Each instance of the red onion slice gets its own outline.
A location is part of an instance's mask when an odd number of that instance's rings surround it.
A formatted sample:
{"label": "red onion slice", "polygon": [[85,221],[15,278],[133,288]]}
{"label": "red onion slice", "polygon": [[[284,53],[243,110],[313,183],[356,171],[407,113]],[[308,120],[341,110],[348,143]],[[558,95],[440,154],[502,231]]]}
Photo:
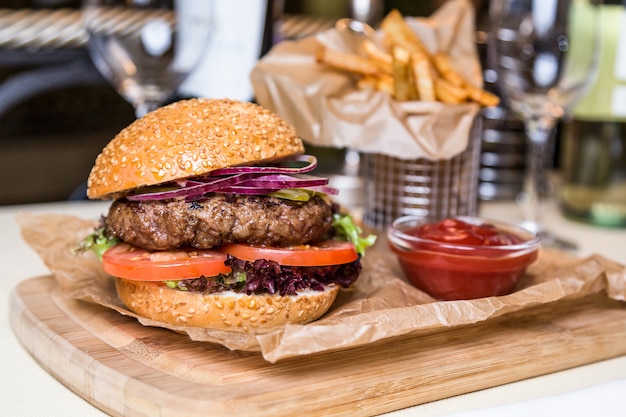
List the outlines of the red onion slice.
{"label": "red onion slice", "polygon": [[[227,187],[219,191],[221,193],[227,193],[247,195],[257,195],[270,194],[270,193],[286,189],[287,188],[267,188],[249,187],[236,185],[236,186]],[[332,187],[322,186],[315,186],[317,187],[295,188],[290,189],[303,189],[316,192],[321,193],[332,195],[338,194],[338,189]]]}
{"label": "red onion slice", "polygon": [[172,190],[142,193],[127,196],[128,201],[147,201],[160,200],[184,197],[189,200],[197,200],[207,193],[212,192],[246,194],[265,194],[284,189],[304,189],[329,194],[337,194],[338,190],[327,186],[329,179],[303,174],[314,169],[317,165],[316,157],[309,155],[299,155],[281,160],[276,164],[283,164],[291,162],[305,162],[306,166],[298,167],[291,167],[283,165],[265,166],[242,166],[219,169],[204,176],[182,180],[177,183],[178,188]]}
{"label": "red onion slice", "polygon": [[[282,159],[275,165],[253,166],[236,166],[218,169],[209,173],[208,176],[216,176],[238,174],[248,173],[267,174],[275,173],[296,174],[306,173],[314,170],[317,166],[317,160],[315,156],[311,155],[298,155]],[[283,164],[291,162],[305,162],[306,165],[299,167],[292,167],[277,164]]]}
{"label": "red onion slice", "polygon": [[239,183],[254,176],[254,174],[239,174],[227,177],[219,178],[209,182],[187,181],[186,186],[178,189],[158,192],[130,195],[126,196],[129,201],[144,201],[169,199],[183,197],[193,197],[214,191],[220,188]]}
{"label": "red onion slice", "polygon": [[307,189],[321,193],[332,195],[337,195],[340,191],[336,188],[323,185],[323,186],[308,187]]}
{"label": "red onion slice", "polygon": [[241,182],[237,186],[247,186],[261,188],[270,188],[274,189],[291,188],[306,188],[315,186],[326,185],[330,181],[326,178],[307,175],[300,175],[272,174],[270,175],[262,175]]}
{"label": "red onion slice", "polygon": [[271,175],[264,175],[247,180],[235,185],[220,188],[217,192],[227,193],[248,194],[265,194],[284,189],[304,189],[331,194],[337,194],[339,191],[334,188],[325,186],[329,183],[328,178],[319,177],[308,175],[291,176],[283,174],[275,174]]}

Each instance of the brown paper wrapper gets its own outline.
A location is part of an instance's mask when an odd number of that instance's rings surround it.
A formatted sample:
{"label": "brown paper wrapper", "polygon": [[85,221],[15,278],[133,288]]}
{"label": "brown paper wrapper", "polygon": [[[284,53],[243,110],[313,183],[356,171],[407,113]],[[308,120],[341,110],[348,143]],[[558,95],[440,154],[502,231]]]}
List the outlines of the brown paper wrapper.
{"label": "brown paper wrapper", "polygon": [[[383,92],[357,90],[354,76],[316,63],[315,53],[321,45],[343,51],[358,52],[352,35],[332,29],[313,37],[280,43],[258,62],[250,75],[257,102],[278,114],[293,125],[298,133],[306,142],[318,146],[348,148],[367,153],[380,153],[402,159],[426,158],[432,160],[448,159],[462,152],[466,147],[474,119],[480,108],[474,103],[451,105],[435,102],[412,101],[399,103]],[[431,52],[443,51],[450,55],[460,73],[477,86],[482,86],[481,68],[475,44],[474,9],[469,0],[448,1],[429,18],[405,18]]]}
{"label": "brown paper wrapper", "polygon": [[117,296],[112,278],[103,271],[99,261],[91,252],[77,255],[73,252],[78,242],[94,229],[96,222],[65,215],[39,215],[22,213],[17,216],[24,239],[38,254],[54,276],[63,294],[68,297],[99,304],[138,319],[143,325],[162,327],[189,335],[192,340],[218,343],[232,350],[260,351],[267,362],[275,362],[287,358],[321,352],[347,349],[397,337],[438,331],[493,319],[506,314],[562,300],[579,298],[594,293],[602,293],[615,300],[626,301],[626,267],[602,256],[595,255],[582,259],[559,252],[542,251],[537,261],[531,266],[514,293],[509,295],[472,300],[440,302],[413,287],[405,280],[395,258],[388,248],[385,236],[379,236],[378,242],[363,259],[363,271],[356,283],[349,290],[342,290],[331,310],[319,320],[306,325],[289,325],[266,334],[247,334],[198,328],[170,326],[136,315],[125,308]]}

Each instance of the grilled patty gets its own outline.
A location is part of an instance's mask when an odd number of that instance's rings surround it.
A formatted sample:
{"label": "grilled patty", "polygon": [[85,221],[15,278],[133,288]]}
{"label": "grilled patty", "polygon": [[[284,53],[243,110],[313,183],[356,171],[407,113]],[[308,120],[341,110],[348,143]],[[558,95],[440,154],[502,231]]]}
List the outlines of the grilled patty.
{"label": "grilled patty", "polygon": [[207,249],[227,243],[249,243],[254,245],[289,246],[309,243],[324,238],[332,227],[333,208],[323,198],[315,197],[306,202],[299,202],[264,196],[216,195],[197,202],[186,202],[182,200],[131,202],[124,200],[118,200],[113,203],[106,219],[106,226],[111,234],[133,245],[152,250],[166,250],[186,246],[190,246],[201,249]]}

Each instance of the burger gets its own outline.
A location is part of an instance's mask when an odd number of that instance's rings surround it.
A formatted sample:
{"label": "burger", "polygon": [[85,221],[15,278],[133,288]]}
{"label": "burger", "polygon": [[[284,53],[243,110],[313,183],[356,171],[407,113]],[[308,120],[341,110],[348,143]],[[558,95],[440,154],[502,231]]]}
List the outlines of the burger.
{"label": "burger", "polygon": [[364,249],[374,243],[375,236],[362,237],[360,228],[331,199],[337,190],[328,186],[328,179],[311,174],[317,164],[315,157],[304,154],[304,145],[292,126],[273,113],[256,104],[225,99],[192,99],[179,101],[158,109],[135,121],[113,138],[98,156],[88,178],[87,195],[90,199],[113,199],[109,210],[93,233],[80,243],[80,250],[92,249],[100,257],[104,270],[114,278],[118,295],[126,307],[137,314],[173,326],[190,326],[242,332],[264,332],[289,323],[304,324],[320,318],[335,301],[340,288],[349,288],[359,276]]}

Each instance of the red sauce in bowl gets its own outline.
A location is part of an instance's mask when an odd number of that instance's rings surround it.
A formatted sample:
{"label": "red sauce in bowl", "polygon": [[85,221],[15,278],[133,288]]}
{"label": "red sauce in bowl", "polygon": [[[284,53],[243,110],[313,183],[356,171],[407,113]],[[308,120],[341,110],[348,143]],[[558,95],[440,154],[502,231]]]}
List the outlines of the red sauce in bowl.
{"label": "red sauce in bowl", "polygon": [[444,300],[469,299],[503,295],[511,292],[530,264],[537,259],[539,240],[532,235],[502,224],[479,221],[475,218],[467,219],[455,218],[427,224],[414,224],[398,219],[388,232],[390,247],[397,256],[401,267],[408,280],[414,285],[436,298]]}
{"label": "red sauce in bowl", "polygon": [[446,219],[439,222],[421,225],[404,231],[405,234],[412,235],[425,240],[430,240],[445,243],[452,243],[460,245],[483,246],[492,246],[515,245],[523,242],[523,239],[516,235],[499,229],[492,223],[473,224],[459,219]]}

